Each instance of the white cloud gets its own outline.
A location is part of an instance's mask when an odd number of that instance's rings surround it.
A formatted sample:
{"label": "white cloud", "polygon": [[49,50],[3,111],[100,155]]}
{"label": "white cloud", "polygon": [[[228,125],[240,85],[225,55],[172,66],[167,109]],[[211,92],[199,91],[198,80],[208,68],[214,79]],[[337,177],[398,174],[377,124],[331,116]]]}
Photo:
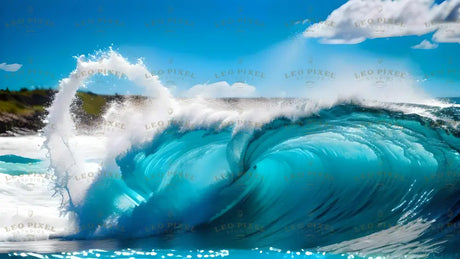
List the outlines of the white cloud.
{"label": "white cloud", "polygon": [[368,39],[394,37],[412,35],[423,35],[434,31],[433,40],[437,42],[460,42],[460,0],[447,0],[439,4],[435,4],[433,0],[351,0],[346,3],[331,13],[325,21],[311,25],[303,34],[307,38],[321,38],[323,43],[336,44],[356,44]]}
{"label": "white cloud", "polygon": [[427,40],[423,40],[422,42],[414,46],[411,47],[414,49],[434,49],[438,47],[438,44],[434,43],[431,43],[431,42]]}
{"label": "white cloud", "polygon": [[185,95],[189,97],[212,97],[216,98],[231,97],[251,97],[255,95],[256,89],[255,87],[247,84],[238,82],[230,85],[225,81],[221,81],[216,83],[208,84],[199,84],[194,86],[187,91],[186,91]]}
{"label": "white cloud", "polygon": [[11,64],[1,63],[0,65],[0,69],[8,72],[15,72],[19,70],[22,66],[21,64],[15,64],[17,63]]}

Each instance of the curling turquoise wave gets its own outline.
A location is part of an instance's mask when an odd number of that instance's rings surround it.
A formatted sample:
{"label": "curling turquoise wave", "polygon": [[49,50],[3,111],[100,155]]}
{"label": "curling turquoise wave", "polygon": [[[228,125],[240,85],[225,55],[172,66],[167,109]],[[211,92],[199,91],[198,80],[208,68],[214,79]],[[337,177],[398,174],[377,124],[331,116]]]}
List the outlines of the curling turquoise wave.
{"label": "curling turquoise wave", "polygon": [[[134,147],[116,159],[123,177],[112,177],[107,173],[100,176],[87,192],[84,202],[69,206],[78,216],[79,233],[66,238],[81,239],[159,237],[169,247],[214,247],[242,249],[273,246],[284,249],[318,248],[337,253],[353,250],[353,244],[359,245],[355,251],[368,247],[368,254],[401,251],[406,254],[423,246],[447,254],[458,253],[458,226],[460,207],[459,189],[460,142],[458,128],[447,121],[459,121],[460,112],[458,108],[429,108],[441,120],[433,120],[414,114],[405,114],[378,108],[367,108],[353,104],[341,104],[295,121],[280,117],[256,130],[233,132],[231,127],[220,129],[205,127],[184,131],[179,129],[181,123],[174,123],[162,134],[149,143]],[[365,239],[371,235],[375,243],[370,245]],[[386,240],[391,234],[395,240]]]}

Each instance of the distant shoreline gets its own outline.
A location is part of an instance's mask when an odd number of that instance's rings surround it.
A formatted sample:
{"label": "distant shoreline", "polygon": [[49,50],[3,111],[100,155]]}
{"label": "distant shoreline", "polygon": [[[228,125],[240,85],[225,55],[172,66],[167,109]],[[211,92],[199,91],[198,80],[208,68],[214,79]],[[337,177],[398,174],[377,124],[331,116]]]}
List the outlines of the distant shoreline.
{"label": "distant shoreline", "polygon": [[[47,109],[52,103],[54,96],[58,90],[48,89],[38,89],[32,90],[22,89],[18,91],[0,90],[0,136],[11,136],[35,134],[46,125],[42,121],[47,115]],[[89,92],[78,92],[76,98],[75,105],[72,110],[81,124],[89,127],[100,121],[102,115],[110,102],[117,100],[123,100],[125,97],[118,95],[100,95]]]}

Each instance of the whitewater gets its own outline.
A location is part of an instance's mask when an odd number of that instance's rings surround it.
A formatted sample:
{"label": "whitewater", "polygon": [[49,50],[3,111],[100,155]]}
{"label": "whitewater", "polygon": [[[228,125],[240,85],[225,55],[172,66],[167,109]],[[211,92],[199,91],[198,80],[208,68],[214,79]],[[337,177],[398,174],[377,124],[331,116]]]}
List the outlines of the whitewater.
{"label": "whitewater", "polygon": [[[375,94],[372,87],[360,85],[331,85],[327,88],[313,89],[309,98],[177,98],[153,76],[140,60],[133,64],[116,52],[111,50],[94,56],[78,56],[76,69],[66,78],[62,80],[46,120],[47,125],[39,135],[0,139],[0,190],[1,211],[0,252],[23,251],[25,241],[32,251],[53,254],[69,247],[78,251],[95,247],[106,250],[85,252],[113,255],[123,248],[144,247],[167,249],[155,252],[187,251],[181,255],[200,255],[199,249],[213,249],[208,255],[223,256],[247,249],[245,256],[267,253],[273,255],[348,257],[371,256],[422,258],[429,256],[455,256],[458,252],[458,227],[460,204],[458,183],[460,175],[459,106],[446,100],[434,100],[411,85],[402,85],[384,94]],[[95,129],[83,131],[73,118],[72,107],[76,93],[95,75],[123,77],[141,87],[148,99],[141,103],[133,99],[112,104],[103,116],[103,122]]]}

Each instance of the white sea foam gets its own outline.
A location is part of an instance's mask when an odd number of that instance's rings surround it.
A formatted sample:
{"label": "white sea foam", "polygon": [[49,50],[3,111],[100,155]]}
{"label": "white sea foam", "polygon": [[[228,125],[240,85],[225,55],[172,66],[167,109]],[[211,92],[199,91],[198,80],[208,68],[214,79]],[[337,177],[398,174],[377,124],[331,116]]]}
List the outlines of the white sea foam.
{"label": "white sea foam", "polygon": [[[21,241],[44,240],[54,236],[63,236],[73,233],[73,221],[70,214],[64,212],[60,207],[61,197],[55,194],[54,185],[55,175],[50,171],[46,171],[47,164],[46,153],[41,147],[46,138],[40,136],[29,136],[25,137],[0,137],[0,155],[13,154],[18,154],[22,156],[43,160],[43,162],[24,164],[2,164],[6,171],[11,170],[20,171],[21,174],[15,176],[7,173],[0,173],[0,200],[2,204],[0,211],[0,241]],[[69,139],[70,145],[80,153],[85,162],[82,166],[85,172],[93,172],[97,170],[99,162],[105,154],[106,138],[90,136],[77,136]],[[70,181],[75,182],[82,186],[89,186],[94,179],[87,174],[71,178]]]}
{"label": "white sea foam", "polygon": [[[145,89],[144,93],[148,96],[155,97],[155,102],[152,101],[149,113],[157,118],[161,118],[167,116],[173,100],[168,90],[162,86],[157,76],[145,76],[150,73],[140,60],[135,64],[130,63],[120,55],[113,51],[101,54],[98,58],[93,57],[89,60],[85,60],[85,56],[78,57],[76,69],[66,78],[60,81],[59,91],[56,95],[52,105],[49,109],[49,114],[47,118],[48,125],[45,130],[45,134],[46,138],[45,145],[49,153],[52,168],[57,176],[56,185],[60,190],[71,194],[71,196],[66,196],[66,202],[80,202],[83,198],[85,193],[78,184],[72,184],[69,180],[72,176],[84,173],[82,166],[83,161],[79,152],[69,144],[69,139],[76,135],[74,122],[71,115],[70,108],[78,89],[93,75],[100,73],[107,76],[110,71],[116,71],[124,74],[127,78]],[[137,130],[136,125],[132,124],[128,124],[127,130],[120,134],[112,135],[107,147],[107,159],[105,159],[105,167],[114,172],[118,172],[113,159],[113,158],[137,142],[144,140],[145,134],[136,134]],[[135,117],[140,121],[145,114],[137,113],[131,114],[127,111],[122,114],[122,120]]]}

